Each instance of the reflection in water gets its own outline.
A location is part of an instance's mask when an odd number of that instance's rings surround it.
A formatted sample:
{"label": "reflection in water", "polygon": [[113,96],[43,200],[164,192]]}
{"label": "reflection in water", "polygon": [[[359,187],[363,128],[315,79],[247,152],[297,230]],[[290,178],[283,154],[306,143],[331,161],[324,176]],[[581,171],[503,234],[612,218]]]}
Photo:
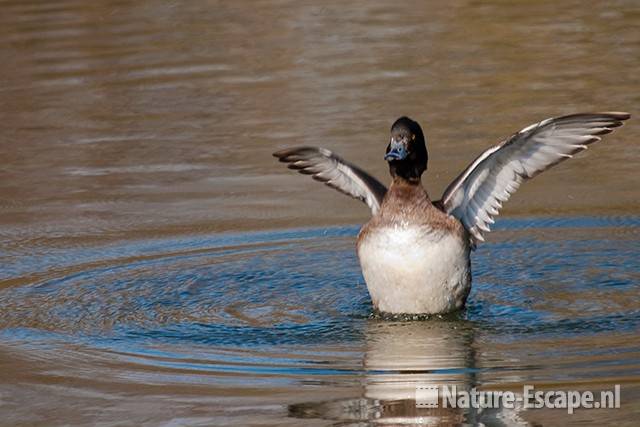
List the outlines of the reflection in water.
{"label": "reflection in water", "polygon": [[366,341],[367,349],[364,364],[365,370],[370,374],[366,380],[366,397],[371,399],[390,400],[404,400],[415,399],[416,385],[457,385],[461,389],[466,389],[474,385],[475,356],[473,342],[474,328],[465,321],[444,321],[430,320],[422,322],[396,323],[378,322],[368,324]]}
{"label": "reflection in water", "polygon": [[518,416],[519,409],[503,408],[460,408],[444,407],[440,393],[438,408],[417,407],[416,388],[430,386],[455,388],[458,393],[467,392],[478,385],[475,374],[481,369],[477,365],[474,340],[475,328],[471,322],[452,319],[447,320],[431,319],[422,321],[400,322],[369,321],[366,325],[363,390],[362,397],[357,399],[335,400],[290,405],[290,414],[295,417],[328,419],[344,425],[349,422],[372,421],[381,425],[455,425],[462,424],[499,426],[503,425],[518,426],[529,425]]}

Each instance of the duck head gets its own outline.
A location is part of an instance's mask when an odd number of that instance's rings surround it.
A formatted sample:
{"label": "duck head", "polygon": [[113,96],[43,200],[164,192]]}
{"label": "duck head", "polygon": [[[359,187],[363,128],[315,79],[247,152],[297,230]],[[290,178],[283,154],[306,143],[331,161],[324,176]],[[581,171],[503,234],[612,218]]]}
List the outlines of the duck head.
{"label": "duck head", "polygon": [[399,177],[411,182],[419,182],[422,174],[427,169],[428,155],[423,132],[419,124],[407,117],[401,117],[395,122],[391,128],[391,135],[390,142],[386,150],[385,159],[389,164],[390,173],[394,178]]}

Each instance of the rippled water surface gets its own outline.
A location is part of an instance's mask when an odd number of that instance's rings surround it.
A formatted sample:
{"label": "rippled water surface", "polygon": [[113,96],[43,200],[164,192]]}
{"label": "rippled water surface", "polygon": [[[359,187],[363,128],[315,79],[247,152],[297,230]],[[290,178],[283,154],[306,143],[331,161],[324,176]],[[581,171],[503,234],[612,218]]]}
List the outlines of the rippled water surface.
{"label": "rippled water surface", "polygon": [[[637,72],[640,67],[640,9],[635,1],[586,2],[345,2],[104,1],[0,1],[0,425],[280,425],[458,424],[512,425],[635,425],[640,416],[640,221],[639,126],[636,118],[589,150],[524,185],[506,206],[495,230],[473,256],[474,285],[466,310],[442,319],[382,319],[374,315],[355,255],[355,236],[369,215],[367,207],[282,168],[269,154],[282,147],[304,144],[330,147],[382,179],[388,175],[382,156],[389,126],[397,116],[407,114],[424,124],[431,160],[423,182],[435,199],[458,172],[485,148],[522,127],[549,116],[591,110],[628,110],[634,117],[640,101]],[[563,409],[432,410],[415,408],[416,385],[441,384],[520,392],[525,383],[549,390],[606,390],[621,384],[621,409],[580,410],[569,417]]]}
{"label": "rippled water surface", "polygon": [[[413,321],[384,320],[371,317],[371,308],[353,250],[356,227],[311,228],[286,231],[206,235],[137,241],[87,248],[58,250],[34,259],[17,258],[7,264],[11,277],[4,279],[0,296],[2,349],[0,359],[11,382],[0,385],[5,413],[10,419],[33,422],[53,416],[56,421],[123,420],[196,424],[224,420],[234,423],[294,423],[303,419],[350,423],[377,417],[391,421],[415,420],[415,403],[411,406],[417,385],[434,383],[514,389],[530,383],[550,388],[608,388],[608,384],[622,383],[626,403],[638,397],[640,310],[637,285],[640,274],[637,267],[640,218],[612,217],[600,219],[586,218],[505,220],[495,240],[481,248],[474,259],[475,284],[466,311],[448,318]],[[453,412],[418,414],[442,423],[479,420],[493,424],[499,415]],[[523,426],[532,414],[513,411],[503,415]],[[615,410],[595,412],[597,422],[616,419]],[[638,406],[628,403],[626,415],[637,414]],[[35,408],[24,401],[34,396],[39,399]],[[59,405],[65,405],[64,415],[54,415]],[[103,407],[99,414],[87,408]]]}

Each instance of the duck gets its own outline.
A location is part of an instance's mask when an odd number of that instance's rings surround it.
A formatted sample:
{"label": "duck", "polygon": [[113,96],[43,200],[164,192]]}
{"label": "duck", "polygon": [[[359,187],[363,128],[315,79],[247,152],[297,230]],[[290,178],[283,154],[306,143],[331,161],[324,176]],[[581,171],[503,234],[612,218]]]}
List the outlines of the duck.
{"label": "duck", "polygon": [[303,146],[288,148],[272,153],[277,159],[295,170],[365,203],[370,208],[371,218],[359,231],[356,242],[356,252],[374,310],[383,314],[438,315],[463,310],[470,292],[472,280],[471,253],[483,242],[502,206],[523,183],[544,171],[586,149],[629,119],[630,115],[624,112],[605,112],[601,113],[580,113],[550,118],[528,126],[481,153],[446,188],[440,199],[432,200],[422,183],[422,175],[427,169],[429,157],[424,133],[419,123],[403,115],[393,123],[384,156],[388,165],[391,181],[388,187],[356,165],[321,147]]}

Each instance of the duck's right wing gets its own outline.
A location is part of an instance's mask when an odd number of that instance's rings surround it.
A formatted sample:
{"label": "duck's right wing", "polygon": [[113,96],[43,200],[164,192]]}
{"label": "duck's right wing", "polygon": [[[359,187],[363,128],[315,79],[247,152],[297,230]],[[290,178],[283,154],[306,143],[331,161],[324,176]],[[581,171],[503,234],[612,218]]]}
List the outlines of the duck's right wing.
{"label": "duck's right wing", "polygon": [[295,147],[273,153],[273,156],[278,158],[280,162],[287,163],[289,168],[304,174],[311,175],[313,179],[317,180],[341,192],[364,202],[368,205],[374,215],[378,212],[387,189],[382,183],[356,166],[346,161],[324,148],[312,147]]}

